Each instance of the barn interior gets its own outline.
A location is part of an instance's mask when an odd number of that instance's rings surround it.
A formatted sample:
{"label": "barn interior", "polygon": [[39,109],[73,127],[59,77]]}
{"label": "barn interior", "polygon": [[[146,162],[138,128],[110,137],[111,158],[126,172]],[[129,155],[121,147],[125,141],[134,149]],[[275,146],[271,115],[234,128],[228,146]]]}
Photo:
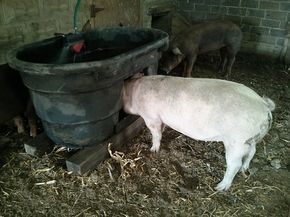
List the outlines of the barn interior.
{"label": "barn interior", "polygon": [[[0,216],[290,216],[290,39],[290,2],[282,0],[85,0],[61,1],[28,0],[24,1],[4,0],[0,2],[0,175]],[[190,77],[197,78],[223,79],[243,84],[262,96],[267,96],[275,102],[271,129],[257,145],[256,153],[247,172],[237,174],[230,189],[220,192],[214,188],[223,177],[226,166],[225,149],[222,142],[206,142],[188,137],[167,126],[163,132],[160,152],[151,153],[152,135],[140,116],[126,114],[123,110],[120,96],[124,81],[141,72],[146,76],[159,74],[176,77],[184,76],[186,58],[177,59],[168,75],[160,67],[160,61],[171,48],[173,39],[180,37],[186,39],[184,32],[198,25],[202,27],[215,20],[230,21],[242,31],[242,40],[228,78],[218,70],[221,60],[219,49],[213,49],[197,55]],[[82,119],[83,109],[89,115]],[[191,47],[193,42],[184,43]]]}

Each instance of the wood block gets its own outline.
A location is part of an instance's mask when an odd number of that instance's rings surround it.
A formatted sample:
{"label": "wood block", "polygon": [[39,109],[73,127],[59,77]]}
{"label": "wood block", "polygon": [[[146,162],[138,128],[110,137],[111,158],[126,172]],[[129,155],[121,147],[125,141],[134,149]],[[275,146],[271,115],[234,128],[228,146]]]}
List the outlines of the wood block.
{"label": "wood block", "polygon": [[126,127],[133,123],[135,121],[139,118],[139,116],[133,115],[129,115],[127,116],[120,121],[115,127],[115,133],[118,133]]}
{"label": "wood block", "polygon": [[45,153],[49,153],[53,150],[54,144],[47,136],[45,133],[41,133],[34,138],[24,143],[25,152],[30,155],[34,156],[39,157],[43,156]]}
{"label": "wood block", "polygon": [[137,135],[140,131],[144,125],[144,120],[140,117],[138,119],[118,133],[114,135],[104,142],[93,147],[83,149],[79,151],[67,160],[66,159],[67,170],[75,173],[81,175],[93,169],[102,161],[106,159],[109,155],[107,148],[108,143],[112,143],[112,147],[116,148],[117,147],[123,144]]}

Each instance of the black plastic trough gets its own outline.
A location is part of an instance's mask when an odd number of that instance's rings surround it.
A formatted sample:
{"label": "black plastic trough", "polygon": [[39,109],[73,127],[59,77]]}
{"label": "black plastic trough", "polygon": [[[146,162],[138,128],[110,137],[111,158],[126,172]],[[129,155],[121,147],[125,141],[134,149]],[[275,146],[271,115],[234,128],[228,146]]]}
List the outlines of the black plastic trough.
{"label": "black plastic trough", "polygon": [[168,46],[168,35],[164,32],[155,29],[137,28],[126,28],[101,28],[86,33],[72,34],[50,38],[42,41],[26,45],[10,51],[7,56],[9,65],[20,72],[25,85],[29,88],[34,106],[48,136],[57,144],[69,147],[82,147],[94,145],[111,136],[118,121],[119,112],[122,106],[120,97],[123,81],[135,73],[146,70],[150,73],[156,73],[159,58],[161,50],[166,50]]}

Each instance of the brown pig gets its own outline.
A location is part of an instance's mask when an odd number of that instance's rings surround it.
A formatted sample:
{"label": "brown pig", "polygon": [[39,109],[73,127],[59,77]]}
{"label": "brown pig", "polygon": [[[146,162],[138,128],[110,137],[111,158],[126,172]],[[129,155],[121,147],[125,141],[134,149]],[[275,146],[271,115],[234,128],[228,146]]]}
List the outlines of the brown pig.
{"label": "brown pig", "polygon": [[224,80],[214,79],[188,78],[165,76],[158,75],[156,76],[146,76],[127,80],[124,85],[122,94],[123,100],[124,111],[131,114],[140,115],[144,120],[152,135],[152,144],[151,151],[155,152],[159,151],[162,134],[162,128],[166,125],[179,132],[196,140],[211,141],[222,141],[225,147],[227,168],[223,179],[216,187],[217,190],[227,190],[230,186],[235,176],[239,170],[243,171],[247,170],[256,150],[256,143],[260,141],[268,131],[271,125],[272,119],[271,111],[275,108],[274,102],[268,98],[262,98],[251,89],[241,84]]}
{"label": "brown pig", "polygon": [[210,21],[202,23],[196,24],[183,31],[171,40],[170,47],[168,51],[164,53],[164,55],[160,61],[160,69],[168,73],[178,64],[184,59],[184,69],[183,76],[190,77],[195,62],[198,54],[201,54],[210,51],[216,50],[220,49],[221,61],[219,70],[224,73],[227,78],[230,75],[232,66],[235,60],[235,56],[237,53],[239,51],[242,39],[242,33],[239,27],[233,23],[229,21]]}

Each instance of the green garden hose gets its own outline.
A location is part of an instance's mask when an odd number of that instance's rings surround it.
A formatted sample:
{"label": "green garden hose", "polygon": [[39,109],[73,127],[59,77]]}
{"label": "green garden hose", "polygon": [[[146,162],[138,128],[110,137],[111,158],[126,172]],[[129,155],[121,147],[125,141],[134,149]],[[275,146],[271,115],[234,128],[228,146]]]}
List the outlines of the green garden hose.
{"label": "green garden hose", "polygon": [[79,9],[81,0],[77,0],[77,1],[74,12],[73,19],[73,27],[76,34],[77,31],[77,13]]}

